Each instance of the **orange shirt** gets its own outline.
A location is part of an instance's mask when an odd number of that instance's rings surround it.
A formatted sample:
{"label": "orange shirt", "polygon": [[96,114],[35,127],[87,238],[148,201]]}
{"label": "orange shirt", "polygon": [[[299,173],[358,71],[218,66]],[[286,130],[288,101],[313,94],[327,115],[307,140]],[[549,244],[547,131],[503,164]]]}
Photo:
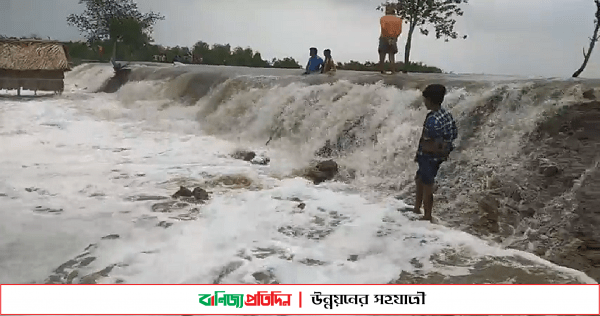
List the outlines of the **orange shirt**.
{"label": "orange shirt", "polygon": [[401,34],[402,30],[402,19],[396,16],[390,15],[385,15],[380,19],[381,29],[381,36],[389,38],[397,38]]}

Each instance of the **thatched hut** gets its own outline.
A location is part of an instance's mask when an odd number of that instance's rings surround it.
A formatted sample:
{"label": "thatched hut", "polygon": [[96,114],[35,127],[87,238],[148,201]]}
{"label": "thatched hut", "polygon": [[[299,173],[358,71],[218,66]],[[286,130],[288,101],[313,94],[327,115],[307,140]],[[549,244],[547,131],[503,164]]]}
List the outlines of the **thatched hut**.
{"label": "thatched hut", "polygon": [[19,96],[21,89],[33,90],[50,91],[61,93],[64,89],[64,72],[70,70],[69,62],[70,58],[67,50],[65,46],[58,42],[53,41],[8,39],[0,39],[0,89],[17,89]]}

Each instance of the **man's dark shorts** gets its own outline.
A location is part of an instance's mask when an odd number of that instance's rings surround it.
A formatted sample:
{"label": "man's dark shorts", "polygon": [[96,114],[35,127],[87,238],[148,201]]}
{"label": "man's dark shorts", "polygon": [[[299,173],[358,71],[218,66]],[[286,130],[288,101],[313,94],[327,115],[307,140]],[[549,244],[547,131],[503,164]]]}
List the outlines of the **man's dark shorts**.
{"label": "man's dark shorts", "polygon": [[397,39],[393,39],[380,37],[379,41],[379,45],[378,52],[381,54],[397,54],[398,52],[397,43]]}
{"label": "man's dark shorts", "polygon": [[420,177],[422,183],[426,185],[433,185],[439,169],[441,162],[432,159],[427,157],[417,156],[417,161],[419,168],[417,172],[417,176]]}

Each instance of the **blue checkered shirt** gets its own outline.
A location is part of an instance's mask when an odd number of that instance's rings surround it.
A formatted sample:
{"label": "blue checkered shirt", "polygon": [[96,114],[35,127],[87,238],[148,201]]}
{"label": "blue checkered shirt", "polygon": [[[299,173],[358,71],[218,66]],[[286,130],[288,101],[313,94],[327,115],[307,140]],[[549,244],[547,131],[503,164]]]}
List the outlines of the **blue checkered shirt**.
{"label": "blue checkered shirt", "polygon": [[[424,123],[423,130],[417,153],[417,158],[418,156],[429,158],[433,160],[441,162],[446,160],[449,154],[453,149],[453,141],[457,138],[458,134],[456,124],[451,114],[445,109],[442,108],[437,111],[432,111],[428,113]],[[448,144],[448,150],[446,153],[437,155],[429,153],[424,153],[422,150],[421,140],[435,140],[445,142]]]}

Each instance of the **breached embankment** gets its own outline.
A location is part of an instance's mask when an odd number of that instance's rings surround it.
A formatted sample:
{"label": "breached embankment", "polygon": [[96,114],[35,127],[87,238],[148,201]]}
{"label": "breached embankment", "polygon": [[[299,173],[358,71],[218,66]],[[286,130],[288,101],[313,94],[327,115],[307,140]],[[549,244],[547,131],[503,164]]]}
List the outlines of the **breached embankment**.
{"label": "breached embankment", "polygon": [[[258,69],[202,66],[172,67],[147,65],[133,69],[117,93],[129,99],[137,97],[143,91],[145,101],[155,96],[174,102],[165,106],[197,106],[198,119],[205,133],[242,142],[249,147],[260,148],[268,140],[272,140],[269,145],[287,151],[294,166],[307,165],[313,160],[334,158],[341,167],[338,179],[356,187],[375,190],[382,195],[397,195],[411,203],[413,193],[414,153],[425,112],[419,105],[419,89],[431,83],[443,83],[450,89],[445,105],[459,122],[459,140],[450,161],[442,165],[436,193],[435,215],[454,227],[496,242],[504,247],[528,251],[561,265],[584,271],[596,279],[600,280],[599,262],[600,237],[595,232],[595,210],[599,208],[596,182],[598,171],[598,104],[585,99],[596,97],[589,90],[600,86],[597,80],[533,79],[493,76],[413,74],[389,76],[341,71],[335,76],[298,76],[299,70]],[[283,168],[280,177],[294,174]]]}
{"label": "breached embankment", "polygon": [[[522,145],[511,164],[520,166],[514,169],[508,164],[492,166],[485,176],[481,189],[466,200],[458,202],[452,197],[469,188],[462,182],[444,188],[442,195],[450,205],[462,211],[460,215],[448,214],[448,218],[452,218],[455,225],[470,233],[495,239],[506,247],[529,251],[552,262],[583,271],[596,280],[600,280],[600,235],[597,228],[600,223],[600,188],[598,180],[600,173],[600,102],[591,101],[566,106],[549,113],[537,123],[535,130],[522,138]],[[444,183],[460,176],[455,170],[456,175],[448,177]]]}

